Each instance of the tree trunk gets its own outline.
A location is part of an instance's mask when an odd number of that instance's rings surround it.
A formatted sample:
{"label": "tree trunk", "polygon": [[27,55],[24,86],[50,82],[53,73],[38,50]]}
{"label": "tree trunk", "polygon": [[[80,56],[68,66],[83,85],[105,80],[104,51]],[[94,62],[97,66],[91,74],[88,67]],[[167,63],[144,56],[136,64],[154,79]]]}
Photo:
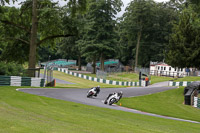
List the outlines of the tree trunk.
{"label": "tree trunk", "polygon": [[93,74],[96,74],[96,56],[94,56],[93,59],[93,66],[92,64],[93,68]]}
{"label": "tree trunk", "polygon": [[[138,31],[138,36],[137,41],[136,50],[135,63],[135,68],[137,67],[138,63],[138,56],[140,43],[141,35],[141,31],[142,30]],[[136,71],[137,70],[135,70],[135,71]]]}
{"label": "tree trunk", "polygon": [[100,68],[103,72],[104,70],[104,58],[103,53],[101,53],[100,62],[101,64]]}
{"label": "tree trunk", "polygon": [[78,61],[78,70],[81,70],[81,56],[79,54]]}
{"label": "tree trunk", "polygon": [[36,63],[36,50],[37,46],[36,42],[37,38],[37,0],[33,0],[32,3],[32,21],[31,34],[30,43],[29,58],[29,64],[28,68],[29,70],[28,74],[30,77],[34,77],[35,75],[35,71],[34,71]]}

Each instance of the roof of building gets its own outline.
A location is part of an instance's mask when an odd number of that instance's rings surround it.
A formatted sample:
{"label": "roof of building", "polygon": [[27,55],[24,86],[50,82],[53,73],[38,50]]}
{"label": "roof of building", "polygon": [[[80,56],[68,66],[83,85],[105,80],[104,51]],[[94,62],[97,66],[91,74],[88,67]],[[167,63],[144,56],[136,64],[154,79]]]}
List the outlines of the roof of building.
{"label": "roof of building", "polygon": [[76,65],[76,62],[69,62],[65,60],[54,60],[52,61],[41,63],[41,65],[54,66],[54,65],[59,66],[63,66]]}
{"label": "roof of building", "polygon": [[150,66],[159,66],[157,65],[162,66],[171,66],[167,64],[162,62],[158,62],[160,63],[150,64]]}
{"label": "roof of building", "polygon": [[[108,65],[117,64],[120,62],[118,61],[106,61],[105,60],[104,65]],[[101,63],[97,63],[95,64],[99,67]]]}

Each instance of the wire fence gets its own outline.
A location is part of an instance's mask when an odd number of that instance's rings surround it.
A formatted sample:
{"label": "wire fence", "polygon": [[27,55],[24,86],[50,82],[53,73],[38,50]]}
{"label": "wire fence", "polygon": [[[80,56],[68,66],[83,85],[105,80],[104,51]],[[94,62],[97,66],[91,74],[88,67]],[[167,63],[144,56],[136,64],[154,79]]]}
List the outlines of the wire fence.
{"label": "wire fence", "polygon": [[149,75],[150,73],[150,69],[149,68],[139,67],[135,67],[135,72],[139,73],[139,72]]}
{"label": "wire fence", "polygon": [[101,71],[102,70],[97,70],[96,75],[97,79],[98,78],[106,79],[107,75],[107,72]]}

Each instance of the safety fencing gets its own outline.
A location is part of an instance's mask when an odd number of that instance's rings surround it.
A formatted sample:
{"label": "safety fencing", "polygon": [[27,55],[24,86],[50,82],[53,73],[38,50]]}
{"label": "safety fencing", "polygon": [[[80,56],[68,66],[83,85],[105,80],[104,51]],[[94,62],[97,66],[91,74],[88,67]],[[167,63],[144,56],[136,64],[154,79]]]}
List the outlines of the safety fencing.
{"label": "safety fencing", "polygon": [[88,80],[102,83],[114,85],[129,86],[145,86],[145,81],[134,82],[130,82],[116,81],[109,80],[98,78],[93,77],[85,75],[82,74],[69,71],[67,70],[69,69],[62,68],[58,68],[58,71],[63,72],[67,74],[75,76],[81,78]]}
{"label": "safety fencing", "polygon": [[29,77],[12,76],[1,76],[0,74],[0,86],[27,86],[40,87],[44,87],[45,81],[45,80],[41,78]]}
{"label": "safety fencing", "polygon": [[200,98],[196,97],[194,97],[194,107],[200,108]]}
{"label": "safety fencing", "polygon": [[187,86],[193,82],[194,81],[187,81],[177,82],[169,81],[169,86]]}

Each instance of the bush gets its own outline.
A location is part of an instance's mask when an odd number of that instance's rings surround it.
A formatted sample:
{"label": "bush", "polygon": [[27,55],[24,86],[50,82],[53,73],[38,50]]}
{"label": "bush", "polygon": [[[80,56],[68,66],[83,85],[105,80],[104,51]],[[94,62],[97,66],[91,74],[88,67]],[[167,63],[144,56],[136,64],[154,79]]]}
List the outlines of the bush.
{"label": "bush", "polygon": [[13,76],[23,76],[23,75],[25,71],[25,70],[22,65],[12,62],[8,63],[4,62],[0,62],[0,75]]}

